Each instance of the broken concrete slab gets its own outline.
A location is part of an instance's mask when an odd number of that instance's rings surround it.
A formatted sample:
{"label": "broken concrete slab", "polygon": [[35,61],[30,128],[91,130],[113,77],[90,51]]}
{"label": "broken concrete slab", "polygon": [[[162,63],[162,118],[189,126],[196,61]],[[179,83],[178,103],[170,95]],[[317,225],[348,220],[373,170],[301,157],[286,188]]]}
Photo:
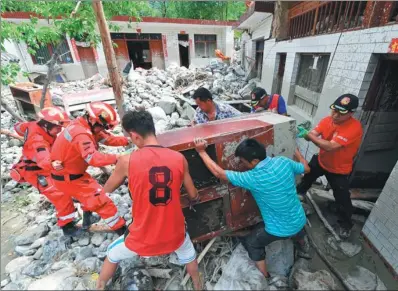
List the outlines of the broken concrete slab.
{"label": "broken concrete slab", "polygon": [[324,270],[320,270],[313,273],[309,272],[300,269],[295,272],[293,277],[295,286],[297,290],[336,290],[337,286],[332,275],[328,271]]}
{"label": "broken concrete slab", "polygon": [[355,266],[355,268],[345,275],[345,283],[353,289],[351,290],[388,290],[384,284],[378,276],[372,272],[365,268],[361,266]]}
{"label": "broken concrete slab", "polygon": [[294,263],[294,250],[293,243],[291,239],[276,241],[270,244],[266,248],[266,261],[269,272],[274,275],[284,276],[288,276],[290,270]]}
{"label": "broken concrete slab", "polygon": [[222,274],[220,278],[214,287],[214,290],[264,290],[267,286],[267,282],[265,278],[262,273],[258,270],[254,263],[248,256],[247,252],[243,246],[239,244],[232,253],[231,257],[227,265],[222,268]]}
{"label": "broken concrete slab", "polygon": [[327,240],[327,242],[335,251],[339,251],[345,254],[346,256],[351,257],[352,257],[358,254],[362,251],[362,246],[361,244],[357,244],[346,241],[336,242],[336,241],[333,237],[329,237]]}

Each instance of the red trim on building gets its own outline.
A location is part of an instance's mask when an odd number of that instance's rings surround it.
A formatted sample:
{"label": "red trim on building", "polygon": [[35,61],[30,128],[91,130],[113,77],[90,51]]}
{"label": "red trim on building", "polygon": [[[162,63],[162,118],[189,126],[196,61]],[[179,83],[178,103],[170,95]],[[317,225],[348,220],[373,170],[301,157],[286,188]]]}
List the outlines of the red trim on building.
{"label": "red trim on building", "polygon": [[[236,21],[229,21],[207,20],[192,19],[174,18],[148,17],[142,17],[140,22],[155,23],[172,23],[179,24],[208,25],[231,26],[235,26],[240,23]],[[44,17],[40,16],[35,13],[31,12],[5,12],[1,13],[1,18],[24,19],[30,19],[30,17],[37,17],[41,19],[45,19]],[[137,22],[136,17],[124,16],[115,16],[110,20],[114,21]]]}

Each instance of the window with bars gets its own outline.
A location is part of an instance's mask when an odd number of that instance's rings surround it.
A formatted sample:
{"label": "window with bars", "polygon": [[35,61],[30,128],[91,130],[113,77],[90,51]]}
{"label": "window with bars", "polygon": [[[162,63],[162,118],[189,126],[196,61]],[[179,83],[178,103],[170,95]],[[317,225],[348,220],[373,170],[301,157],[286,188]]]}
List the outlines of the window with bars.
{"label": "window with bars", "polygon": [[216,35],[201,35],[196,34],[194,35],[195,49],[195,53],[196,57],[203,58],[208,58],[215,57],[215,51],[217,47],[217,39]]}
{"label": "window with bars", "polygon": [[315,116],[318,107],[319,99],[323,86],[330,57],[330,54],[301,54],[295,89],[293,104],[295,105],[304,111],[310,116]]}
{"label": "window with bars", "polygon": [[[50,60],[52,55],[56,48],[56,45],[50,44],[49,44],[41,46],[38,50],[37,48],[35,55],[31,54],[32,60],[34,64],[43,65],[44,65]],[[73,63],[73,59],[71,54],[67,40],[64,38],[62,41],[60,54],[57,61],[58,64],[62,64]]]}

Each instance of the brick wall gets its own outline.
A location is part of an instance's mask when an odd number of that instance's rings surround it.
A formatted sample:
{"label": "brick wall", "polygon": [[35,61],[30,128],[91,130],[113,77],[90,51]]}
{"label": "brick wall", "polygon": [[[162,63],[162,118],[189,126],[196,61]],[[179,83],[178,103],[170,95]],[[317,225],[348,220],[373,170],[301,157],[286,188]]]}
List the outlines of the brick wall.
{"label": "brick wall", "polygon": [[[398,36],[398,24],[361,30],[302,38],[286,41],[277,42],[273,39],[265,41],[262,78],[261,83],[267,91],[273,92],[275,84],[274,80],[277,67],[277,53],[287,53],[285,69],[281,92],[287,101],[289,114],[296,119],[298,123],[308,120],[315,126],[321,119],[329,114],[329,106],[340,94],[349,93],[357,95],[360,99],[360,107],[362,105],[370,84],[377,62],[375,54],[388,52],[388,47],[392,38]],[[312,117],[293,105],[294,90],[301,53],[330,53],[329,66],[321,94],[316,114]],[[313,154],[319,151],[313,144],[300,139],[297,144],[309,160]],[[359,109],[357,116],[361,115]]]}
{"label": "brick wall", "polygon": [[363,233],[387,262],[392,267],[397,274],[398,272],[398,163],[397,163],[388,180],[370,215],[367,220],[362,231]]}

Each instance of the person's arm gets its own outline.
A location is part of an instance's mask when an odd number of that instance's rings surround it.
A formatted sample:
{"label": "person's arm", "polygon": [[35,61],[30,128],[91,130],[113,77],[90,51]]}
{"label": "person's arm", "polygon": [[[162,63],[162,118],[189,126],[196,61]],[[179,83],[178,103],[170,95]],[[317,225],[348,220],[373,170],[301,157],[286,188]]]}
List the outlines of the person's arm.
{"label": "person's arm", "polygon": [[15,132],[20,136],[24,137],[26,129],[28,128],[29,124],[29,122],[19,122],[15,124],[14,127]]}
{"label": "person's arm", "polygon": [[334,141],[335,140],[329,141],[325,140],[314,134],[312,130],[306,137],[307,140],[312,142],[320,148],[328,152],[336,150],[342,147],[342,145]]}
{"label": "person's arm", "polygon": [[92,140],[87,136],[82,134],[76,137],[73,141],[81,155],[84,160],[91,166],[96,167],[100,167],[109,165],[116,164],[119,155],[111,154],[105,154],[98,152]]}
{"label": "person's arm", "polygon": [[308,173],[310,172],[310,168],[307,161],[306,160],[302,155],[298,149],[296,149],[294,155],[294,156],[300,164],[301,163],[304,167],[304,173]]}
{"label": "person's arm", "polygon": [[96,140],[100,143],[101,143],[107,146],[115,146],[113,147],[121,146],[125,146],[129,145],[129,140],[127,137],[123,136],[115,136],[108,132],[102,131],[96,136]]}
{"label": "person's arm", "polygon": [[45,170],[49,171],[53,169],[51,161],[50,152],[50,147],[48,143],[46,141],[38,139],[38,140],[34,142],[32,146],[35,151],[36,162],[39,167]]}
{"label": "person's arm", "polygon": [[278,114],[287,116],[287,112],[286,105],[284,98],[281,96],[279,96],[278,103]]}
{"label": "person's arm", "polygon": [[194,185],[192,178],[189,172],[189,166],[187,161],[185,157],[184,158],[184,171],[183,184],[185,188],[186,189],[190,200],[193,201],[198,201],[199,199],[199,195],[197,190],[195,186]]}
{"label": "person's arm", "polygon": [[206,152],[205,150],[207,146],[207,142],[204,140],[200,138],[199,138],[194,141],[196,149],[206,166],[214,176],[215,176],[219,179],[223,180],[228,181],[226,174],[226,171],[217,165],[210,157]]}
{"label": "person's arm", "polygon": [[106,182],[103,189],[104,189],[105,193],[111,193],[114,191],[123,184],[125,180],[128,175],[128,171],[129,161],[130,155],[124,155],[119,158],[117,163],[115,169],[112,174]]}

